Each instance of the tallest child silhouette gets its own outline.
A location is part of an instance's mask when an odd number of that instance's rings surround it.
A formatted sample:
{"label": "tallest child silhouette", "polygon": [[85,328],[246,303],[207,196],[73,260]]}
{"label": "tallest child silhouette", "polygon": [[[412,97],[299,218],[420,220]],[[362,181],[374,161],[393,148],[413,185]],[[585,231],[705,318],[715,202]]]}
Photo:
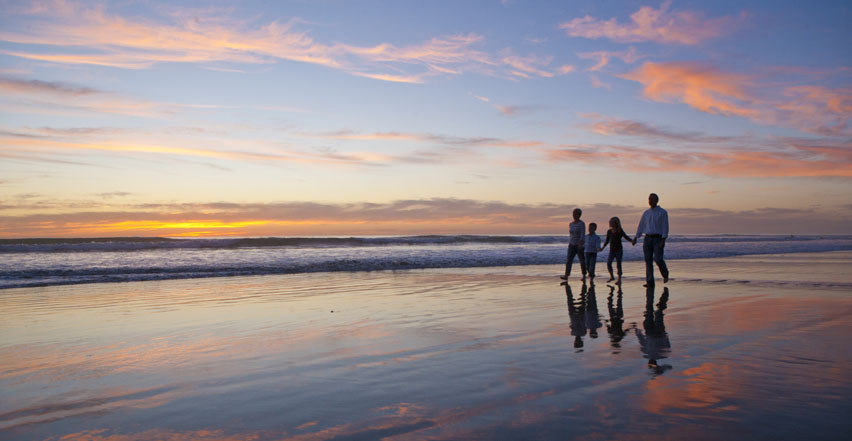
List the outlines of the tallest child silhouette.
{"label": "tallest child silhouette", "polygon": [[582,214],[582,210],[576,207],[572,213],[574,221],[569,224],[569,245],[567,253],[567,261],[564,275],[559,277],[566,281],[570,275],[574,257],[577,256],[580,262],[583,279],[585,279],[587,270],[584,255],[584,237],[586,229],[585,223],[580,218]]}

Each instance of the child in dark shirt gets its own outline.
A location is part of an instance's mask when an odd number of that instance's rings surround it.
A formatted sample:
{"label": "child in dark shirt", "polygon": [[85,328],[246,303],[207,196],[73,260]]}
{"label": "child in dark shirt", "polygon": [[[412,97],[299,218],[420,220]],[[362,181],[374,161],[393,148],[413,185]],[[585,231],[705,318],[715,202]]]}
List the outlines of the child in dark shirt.
{"label": "child in dark shirt", "polygon": [[614,259],[617,261],[618,281],[615,283],[620,284],[622,276],[622,261],[623,253],[622,238],[626,239],[628,242],[632,243],[632,239],[623,231],[619,217],[612,217],[609,222],[610,228],[607,232],[605,243],[600,249],[601,252],[610,243],[610,250],[607,262],[607,266],[610,276],[609,282],[614,281],[614,277],[612,263]]}

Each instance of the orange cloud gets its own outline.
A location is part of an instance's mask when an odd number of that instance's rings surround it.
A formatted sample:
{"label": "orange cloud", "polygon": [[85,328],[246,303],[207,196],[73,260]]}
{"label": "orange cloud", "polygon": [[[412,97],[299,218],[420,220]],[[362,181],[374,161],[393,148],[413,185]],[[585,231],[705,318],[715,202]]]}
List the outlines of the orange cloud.
{"label": "orange cloud", "polygon": [[647,62],[632,72],[620,77],[642,83],[644,96],[654,101],[667,102],[682,102],[703,112],[723,115],[744,117],[760,123],[786,126],[817,134],[833,136],[845,136],[852,133],[849,121],[852,116],[852,89],[846,88],[833,89],[811,85],[785,86],[765,85],[751,76],[720,71],[712,66],[686,62],[658,63]]}
{"label": "orange cloud", "polygon": [[594,39],[605,38],[621,43],[642,42],[654,42],[666,44],[695,45],[707,40],[724,35],[745,18],[745,14],[735,17],[723,17],[708,19],[698,12],[688,11],[668,11],[671,1],[662,4],[659,10],[649,6],[643,6],[630,16],[631,23],[621,24],[614,18],[604,21],[588,16],[573,19],[558,26],[570,36]]}
{"label": "orange cloud", "polygon": [[622,75],[623,78],[639,82],[644,86],[643,93],[649,99],[665,102],[681,101],[699,110],[710,113],[741,116],[756,119],[760,113],[748,106],[756,100],[745,91],[749,84],[749,78],[743,75],[721,72],[711,67],[690,63],[656,63],[646,62],[638,69],[628,74]]}

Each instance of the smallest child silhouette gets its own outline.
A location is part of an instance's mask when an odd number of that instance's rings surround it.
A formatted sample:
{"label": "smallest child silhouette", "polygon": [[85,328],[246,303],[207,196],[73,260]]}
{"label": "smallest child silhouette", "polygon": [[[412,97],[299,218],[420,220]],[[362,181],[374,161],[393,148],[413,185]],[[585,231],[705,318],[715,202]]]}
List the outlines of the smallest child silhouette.
{"label": "smallest child silhouette", "polygon": [[589,224],[588,229],[589,233],[585,236],[585,255],[586,269],[589,276],[590,283],[593,284],[595,276],[595,266],[598,252],[601,248],[601,238],[596,234],[597,224],[593,222]]}

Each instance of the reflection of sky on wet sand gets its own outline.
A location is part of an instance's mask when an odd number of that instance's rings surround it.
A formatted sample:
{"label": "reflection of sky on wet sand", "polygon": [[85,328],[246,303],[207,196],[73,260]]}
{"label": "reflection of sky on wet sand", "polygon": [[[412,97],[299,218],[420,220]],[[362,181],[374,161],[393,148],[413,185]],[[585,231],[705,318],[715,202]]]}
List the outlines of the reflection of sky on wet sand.
{"label": "reflection of sky on wet sand", "polygon": [[[514,269],[492,269],[490,275],[449,271],[313,275],[173,281],[6,290],[0,300],[2,343],[0,347],[0,438],[111,441],[138,439],[178,440],[295,439],[496,439],[584,437],[634,439],[726,438],[733,430],[755,439],[797,434],[812,438],[831,438],[849,431],[852,356],[848,339],[852,306],[845,289],[824,286],[690,282],[670,282],[668,301],[660,308],[661,287],[650,304],[652,323],[646,323],[646,292],[635,279],[626,280],[621,297],[624,333],[613,342],[611,331],[620,296],[599,282],[592,306],[597,312],[595,338],[586,329],[581,352],[573,346],[578,332],[567,305],[566,290],[550,277],[521,275]],[[649,369],[648,348],[641,344],[652,324],[663,330],[667,346],[657,363],[669,370]],[[574,280],[569,286],[576,305],[584,295],[588,312],[590,293]]]}

